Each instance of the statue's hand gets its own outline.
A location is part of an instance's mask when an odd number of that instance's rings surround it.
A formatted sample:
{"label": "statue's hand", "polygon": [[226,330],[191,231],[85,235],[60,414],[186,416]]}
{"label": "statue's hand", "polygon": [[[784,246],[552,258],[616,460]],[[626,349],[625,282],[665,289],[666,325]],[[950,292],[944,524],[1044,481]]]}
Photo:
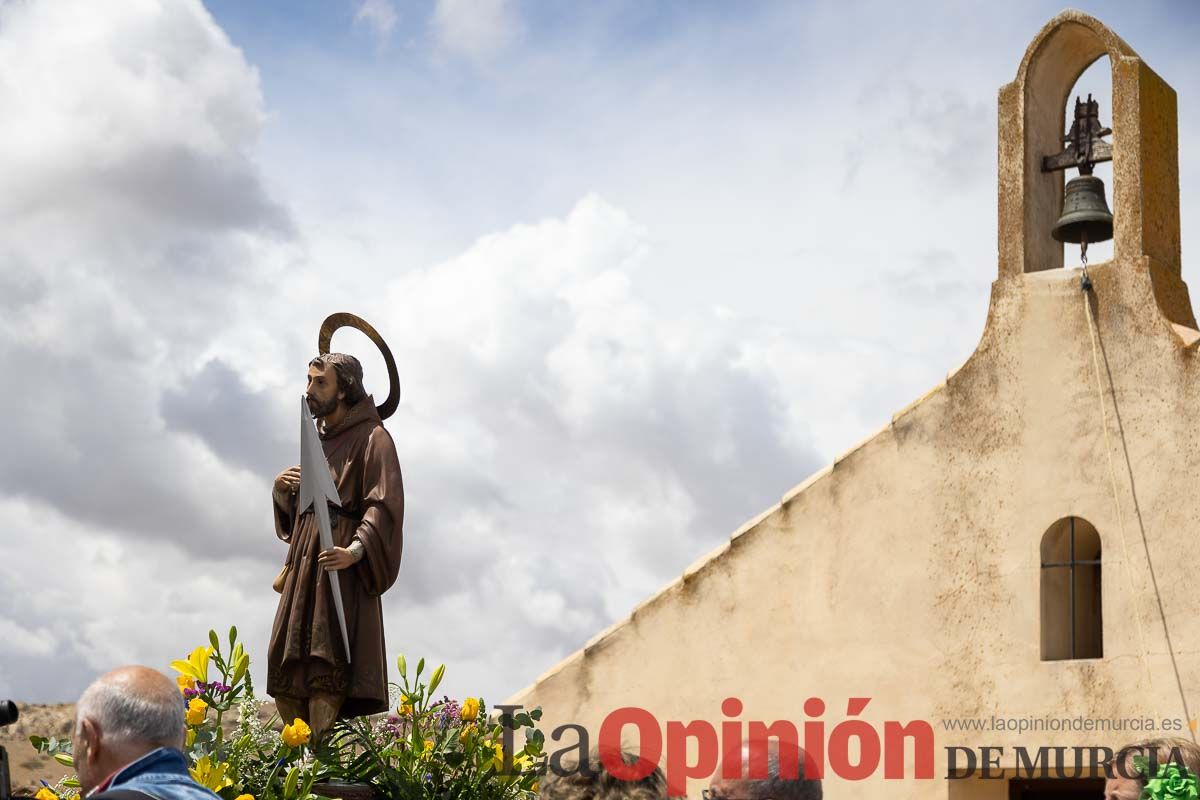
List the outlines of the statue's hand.
{"label": "statue's hand", "polygon": [[275,478],[274,487],[275,493],[282,496],[298,491],[300,484],[301,469],[298,465],[284,470]]}
{"label": "statue's hand", "polygon": [[325,570],[339,570],[347,568],[356,563],[356,559],[353,553],[349,549],[335,546],[322,552],[318,555],[318,562]]}

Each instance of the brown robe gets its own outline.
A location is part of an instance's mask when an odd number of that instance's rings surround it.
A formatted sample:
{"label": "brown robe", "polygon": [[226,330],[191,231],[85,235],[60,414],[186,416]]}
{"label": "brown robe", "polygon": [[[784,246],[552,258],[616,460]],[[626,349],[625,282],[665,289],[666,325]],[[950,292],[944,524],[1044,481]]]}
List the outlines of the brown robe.
{"label": "brown robe", "polygon": [[382,422],[370,396],[352,406],[339,428],[321,433],[322,445],[343,507],[330,517],[334,545],[346,547],[356,535],[366,548],[362,560],[339,573],[352,659],[348,665],[329,582],[316,560],[320,550],[318,526],[312,508],[296,517],[297,494],[291,494],[284,505],[274,502],[276,533],[289,544],[286,576],[272,630],[268,654],[267,693],[305,699],[317,690],[345,696],[339,716],[345,718],[377,713],[388,709],[387,659],[380,596],[395,582],[401,561],[404,500],[401,474],[393,441]]}

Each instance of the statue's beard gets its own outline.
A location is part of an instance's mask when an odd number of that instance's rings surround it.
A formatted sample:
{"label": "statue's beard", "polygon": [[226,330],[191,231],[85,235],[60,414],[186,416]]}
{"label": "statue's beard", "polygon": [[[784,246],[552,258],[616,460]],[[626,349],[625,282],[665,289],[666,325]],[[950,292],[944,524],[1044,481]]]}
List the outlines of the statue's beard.
{"label": "statue's beard", "polygon": [[323,404],[319,403],[316,399],[310,396],[306,401],[311,415],[316,418],[322,418],[331,414],[337,409],[338,401],[336,397]]}

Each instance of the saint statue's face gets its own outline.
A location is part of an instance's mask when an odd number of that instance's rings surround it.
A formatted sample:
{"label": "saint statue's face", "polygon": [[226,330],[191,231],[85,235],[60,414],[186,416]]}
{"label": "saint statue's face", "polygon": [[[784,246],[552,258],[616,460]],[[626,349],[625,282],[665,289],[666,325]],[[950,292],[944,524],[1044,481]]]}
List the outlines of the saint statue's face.
{"label": "saint statue's face", "polygon": [[319,367],[310,365],[308,369],[308,379],[306,391],[306,400],[310,413],[315,417],[326,417],[337,409],[339,401],[343,396],[339,391],[334,366]]}

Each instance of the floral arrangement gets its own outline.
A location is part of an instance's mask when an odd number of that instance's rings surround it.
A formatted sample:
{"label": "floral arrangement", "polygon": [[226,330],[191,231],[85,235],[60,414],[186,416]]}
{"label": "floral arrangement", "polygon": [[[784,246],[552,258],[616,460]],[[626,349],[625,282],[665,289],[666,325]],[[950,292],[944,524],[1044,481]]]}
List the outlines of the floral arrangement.
{"label": "floral arrangement", "polygon": [[[410,681],[405,657],[397,659],[401,682],[393,685],[396,713],[337,722],[321,742],[314,742],[306,720],[262,719],[249,672],[250,659],[231,627],[226,650],[214,630],[209,632],[209,644],[195,649],[184,659],[172,662],[185,708],[187,730],[184,749],[194,779],[227,800],[320,800],[323,785],[331,781],[371,784],[379,796],[448,800],[527,800],[538,791],[538,777],[545,769],[544,735],[535,728],[541,709],[491,718],[482,698],[468,697],[460,703],[448,697],[433,699],[446,669],[439,665],[423,684],[424,660],[420,660]],[[31,736],[33,748],[72,768],[70,741]],[[52,786],[44,781],[37,800],[77,800],[79,781],[70,775]],[[517,748],[517,733],[524,733],[524,742]]]}
{"label": "floral arrangement", "polygon": [[1151,777],[1149,762],[1145,756],[1136,756],[1132,759],[1135,769],[1147,779],[1139,800],[1196,800],[1200,795],[1196,776],[1175,760],[1159,765],[1156,773]]}
{"label": "floral arrangement", "polygon": [[[327,757],[325,748],[318,748],[317,757],[332,765],[330,775],[340,780],[371,783],[384,797],[509,800],[535,795],[545,765],[544,736],[534,725],[541,716],[540,709],[513,715],[505,713],[489,720],[483,698],[467,697],[461,704],[445,696],[435,701],[435,692],[444,674],[444,665],[434,669],[427,686],[420,681],[425,661],[419,660],[411,682],[403,655],[396,662],[401,679],[396,713],[374,720],[359,718],[336,726],[328,746],[333,752]],[[525,743],[518,751],[515,746],[516,733],[524,731]]]}

